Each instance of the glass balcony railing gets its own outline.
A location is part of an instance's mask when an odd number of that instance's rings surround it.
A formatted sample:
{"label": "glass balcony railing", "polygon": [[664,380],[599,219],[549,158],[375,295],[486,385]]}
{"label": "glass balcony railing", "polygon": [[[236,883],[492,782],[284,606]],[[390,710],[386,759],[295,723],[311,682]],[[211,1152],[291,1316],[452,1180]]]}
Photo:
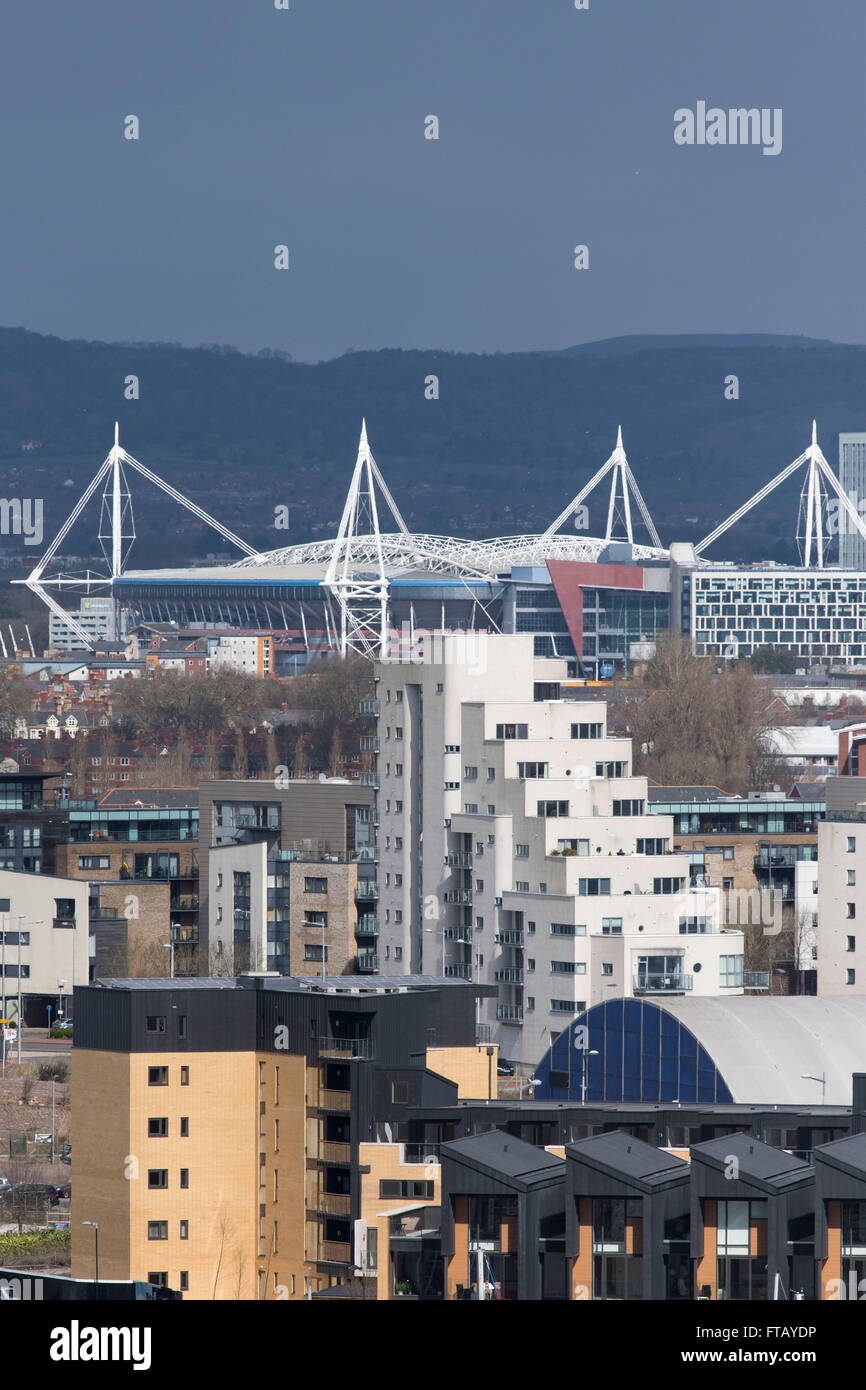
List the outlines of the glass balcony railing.
{"label": "glass balcony railing", "polygon": [[378,898],[379,894],[377,879],[364,879],[358,881],[355,888],[355,896],[356,900],[369,900]]}
{"label": "glass balcony railing", "polygon": [[520,984],[524,984],[524,970],[519,968],[502,968],[494,970],[494,977],[497,982]]}
{"label": "glass balcony railing", "polygon": [[366,913],[359,915],[355,928],[355,933],[356,937],[369,936],[377,936],[379,933],[379,920],[376,914]]}
{"label": "glass balcony railing", "polygon": [[445,928],[445,939],[466,944],[471,944],[473,939],[473,928],[463,925],[459,925]]}
{"label": "glass balcony railing", "polygon": [[357,960],[358,968],[361,973],[378,973],[379,969],[379,957],[378,953],[363,951],[357,952]]}
{"label": "glass balcony railing", "polygon": [[652,993],[660,993],[665,994],[690,992],[693,987],[693,976],[689,974],[665,974],[658,972],[642,972],[634,977],[634,990],[635,994]]}
{"label": "glass balcony railing", "polygon": [[372,1039],[368,1037],[362,1038],[352,1038],[324,1036],[319,1038],[319,1055],[330,1057],[353,1057],[370,1058],[372,1054]]}
{"label": "glass balcony railing", "polygon": [[460,978],[466,980],[472,980],[472,969],[471,965],[463,963],[452,963],[445,966],[445,976],[452,978]]}
{"label": "glass balcony railing", "polygon": [[365,699],[360,702],[360,713],[364,716],[378,717],[380,710],[380,702],[375,699]]}
{"label": "glass balcony railing", "polygon": [[746,989],[765,990],[769,990],[770,980],[770,972],[758,971],[744,971],[743,976],[743,987]]}
{"label": "glass balcony railing", "polygon": [[507,1023],[523,1023],[523,1005],[498,1004],[496,1012],[497,1021]]}

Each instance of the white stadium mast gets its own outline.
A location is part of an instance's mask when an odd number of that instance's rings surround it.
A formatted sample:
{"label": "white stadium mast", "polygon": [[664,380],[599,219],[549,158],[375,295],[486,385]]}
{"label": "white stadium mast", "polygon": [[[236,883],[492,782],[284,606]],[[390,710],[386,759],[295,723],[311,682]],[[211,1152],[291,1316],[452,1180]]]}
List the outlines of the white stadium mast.
{"label": "white stadium mast", "polygon": [[[108,587],[120,576],[135,537],[131,497],[123,466],[133,469],[249,556],[257,553],[232,532],[124,450],[119,443],[119,426],[116,421],[114,442],[111,450],[43,556],[25,580],[12,581],[24,584],[80,638],[83,648],[92,649],[93,640],[81,625],[47,590],[79,589],[88,594],[93,588]],[[99,537],[110,572],[107,576],[88,570],[84,576],[46,576],[46,570],[63,542],[102,482],[104,486],[99,531]]]}
{"label": "white stadium mast", "polygon": [[617,487],[621,490],[623,520],[628,544],[634,544],[630,499],[631,489],[654,547],[661,548],[661,542],[630,466],[623,446],[621,427],[619,427],[614,451],[607,460],[543,534],[543,541],[552,538],[563,524],[577,511],[587,497],[608,473],[612,473],[607,521],[604,542],[609,543],[615,538],[613,534],[617,507]]}
{"label": "white stadium mast", "polygon": [[813,547],[815,552],[815,566],[820,569],[824,567],[829,537],[825,525],[825,517],[828,494],[827,485],[834,492],[855,530],[866,540],[866,525],[849,499],[818,445],[816,423],[813,419],[810,446],[706,537],[695,546],[695,554],[699,556],[722,535],[799,468],[808,464],[808,470],[801,494],[800,517],[805,513],[805,528],[803,562],[806,568],[811,568]]}
{"label": "white stadium mast", "polygon": [[388,645],[388,580],[376,496],[376,483],[402,536],[411,544],[408,529],[373,457],[368,443],[366,423],[363,419],[357,457],[336,539],[333,544],[323,584],[326,592],[334,597],[341,614],[340,653],[344,658],[350,649],[360,654],[387,659]]}

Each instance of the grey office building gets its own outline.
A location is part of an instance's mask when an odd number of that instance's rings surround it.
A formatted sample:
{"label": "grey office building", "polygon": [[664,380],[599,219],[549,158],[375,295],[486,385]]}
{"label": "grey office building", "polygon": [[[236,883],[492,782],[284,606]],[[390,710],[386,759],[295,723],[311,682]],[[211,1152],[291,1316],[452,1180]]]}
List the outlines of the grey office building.
{"label": "grey office building", "polygon": [[[862,516],[863,506],[866,501],[866,432],[839,433],[839,478],[843,489]],[[866,570],[866,540],[856,532],[845,517],[840,512],[839,543],[839,564],[842,569]]]}

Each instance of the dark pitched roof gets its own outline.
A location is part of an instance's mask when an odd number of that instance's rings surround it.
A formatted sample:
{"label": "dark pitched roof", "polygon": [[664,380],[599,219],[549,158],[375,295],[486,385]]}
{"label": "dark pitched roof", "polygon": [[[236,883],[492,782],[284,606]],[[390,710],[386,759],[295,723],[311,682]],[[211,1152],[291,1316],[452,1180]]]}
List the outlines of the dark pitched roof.
{"label": "dark pitched roof", "polygon": [[866,1177],[866,1133],[860,1133],[842,1138],[820,1146],[813,1150],[813,1162],[825,1162],[860,1174]]}
{"label": "dark pitched roof", "polygon": [[496,1130],[443,1144],[440,1150],[441,1157],[453,1157],[504,1178],[524,1184],[550,1179],[560,1173],[564,1176],[565,1166],[563,1160],[502,1130]]}
{"label": "dark pitched roof", "polygon": [[97,806],[111,809],[132,808],[148,808],[167,809],[197,807],[198,803],[198,788],[151,789],[142,787],[112,789],[97,800]]}
{"label": "dark pitched roof", "polygon": [[643,1185],[654,1186],[685,1175],[688,1171],[688,1163],[682,1159],[628,1134],[615,1130],[566,1145],[566,1157],[626,1178]]}
{"label": "dark pitched roof", "polygon": [[782,1187],[810,1176],[812,1169],[808,1163],[784,1151],[766,1144],[746,1133],[741,1132],[706,1141],[690,1147],[691,1162],[707,1157],[713,1166],[723,1170],[733,1156],[737,1160],[740,1178],[755,1180],[762,1184]]}
{"label": "dark pitched roof", "polygon": [[728,793],[714,786],[664,786],[650,783],[648,787],[648,798],[650,802],[704,802],[725,799],[729,797]]}

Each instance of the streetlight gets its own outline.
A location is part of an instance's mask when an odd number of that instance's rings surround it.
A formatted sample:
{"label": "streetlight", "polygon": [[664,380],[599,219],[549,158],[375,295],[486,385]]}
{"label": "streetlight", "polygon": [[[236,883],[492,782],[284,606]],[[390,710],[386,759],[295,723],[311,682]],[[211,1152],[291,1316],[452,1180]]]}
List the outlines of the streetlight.
{"label": "streetlight", "polygon": [[175,933],[178,924],[170,923],[170,942],[163,944],[165,949],[170,949],[170,978],[175,979]]}
{"label": "streetlight", "polygon": [[826,1084],[827,1086],[826,1072],[819,1077],[808,1074],[801,1074],[801,1079],[808,1079],[820,1083],[822,1086],[822,1105],[824,1105],[826,1100]]}
{"label": "streetlight", "polygon": [[592,1056],[596,1056],[600,1055],[598,1050],[592,1049],[588,1050],[584,1049],[583,1054],[581,1089],[581,1105],[584,1106],[586,1102],[586,1095],[588,1058]]}
{"label": "streetlight", "polygon": [[99,1227],[98,1222],[92,1221],[82,1221],[82,1226],[90,1226],[94,1228],[95,1236],[95,1272],[96,1294],[98,1299],[99,1274],[98,1253],[98,1233]]}
{"label": "streetlight", "polygon": [[531,1091],[542,1084],[540,1080],[533,1078],[525,1078],[521,1076],[518,1079],[520,1088],[519,1095],[519,1099],[523,1100],[523,1088],[525,1083],[529,1087]]}

